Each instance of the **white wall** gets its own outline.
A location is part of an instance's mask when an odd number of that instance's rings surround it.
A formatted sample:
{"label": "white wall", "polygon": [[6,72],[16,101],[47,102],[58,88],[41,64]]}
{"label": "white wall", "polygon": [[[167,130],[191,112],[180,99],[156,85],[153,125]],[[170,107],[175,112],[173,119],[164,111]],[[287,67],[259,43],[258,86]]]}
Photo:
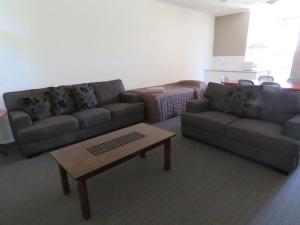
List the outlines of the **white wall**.
{"label": "white wall", "polygon": [[[128,89],[177,81],[181,79],[203,79],[203,70],[208,68],[212,54],[212,46],[214,27],[214,20],[213,16],[197,11],[154,0],[25,0],[0,0],[0,96],[4,92],[37,87],[107,80],[121,78]],[[1,97],[0,102],[0,108],[4,107],[3,101]]]}
{"label": "white wall", "polygon": [[299,31],[299,35],[297,47],[294,54],[293,62],[291,72],[290,76],[291,75],[293,77],[300,77],[300,33]]}

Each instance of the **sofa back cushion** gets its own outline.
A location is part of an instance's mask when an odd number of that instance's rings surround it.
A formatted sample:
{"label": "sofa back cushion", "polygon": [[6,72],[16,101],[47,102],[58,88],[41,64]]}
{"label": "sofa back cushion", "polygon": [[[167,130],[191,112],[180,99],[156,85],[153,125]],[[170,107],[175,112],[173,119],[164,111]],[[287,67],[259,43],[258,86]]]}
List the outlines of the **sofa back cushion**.
{"label": "sofa back cushion", "polygon": [[95,95],[94,90],[92,85],[85,83],[81,84],[75,85],[72,86],[72,90],[75,100],[77,107],[80,111],[83,111],[89,109],[94,108],[98,106],[98,101]]}
{"label": "sofa back cushion", "polygon": [[53,113],[56,115],[68,114],[73,112],[77,110],[76,105],[73,93],[72,94],[72,90],[70,86],[61,86],[57,87],[53,87],[49,88],[50,96],[50,101],[51,99]]}
{"label": "sofa back cushion", "polygon": [[40,89],[34,89],[19,91],[4,93],[4,95],[3,96],[6,108],[10,111],[15,110],[23,110],[23,105],[22,98],[30,97],[35,95],[42,94],[50,90],[48,89],[50,88],[44,88]]}
{"label": "sofa back cushion", "polygon": [[284,123],[295,115],[300,113],[300,93],[295,91],[277,91],[263,90],[262,99],[260,118],[263,120],[280,124]]}
{"label": "sofa back cushion", "polygon": [[223,85],[215,83],[210,82],[207,87],[206,91],[204,95],[207,98],[211,100],[211,109],[224,112],[226,108],[226,100],[229,93],[230,87],[229,85]]}
{"label": "sofa back cushion", "polygon": [[122,81],[118,79],[118,80],[107,81],[105,82],[100,82],[90,83],[93,87],[100,106],[103,105],[118,102],[119,100],[119,95],[125,92],[125,90]]}
{"label": "sofa back cushion", "polygon": [[48,117],[52,116],[51,105],[49,94],[49,92],[46,92],[42,93],[38,93],[27,97],[23,97],[22,100],[23,110],[30,115],[30,116],[33,122],[34,121],[44,119]]}
{"label": "sofa back cushion", "polygon": [[241,117],[252,118],[258,118],[260,114],[261,101],[262,95],[262,86],[231,86],[230,89],[228,96],[226,100],[226,106],[225,113],[229,113],[234,114]]}

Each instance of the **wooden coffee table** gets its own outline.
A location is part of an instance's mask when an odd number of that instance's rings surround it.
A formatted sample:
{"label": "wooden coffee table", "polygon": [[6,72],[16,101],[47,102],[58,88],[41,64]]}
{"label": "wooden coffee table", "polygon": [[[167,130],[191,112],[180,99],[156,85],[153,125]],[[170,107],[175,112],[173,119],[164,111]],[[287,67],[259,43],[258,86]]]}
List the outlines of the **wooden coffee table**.
{"label": "wooden coffee table", "polygon": [[160,145],[164,145],[164,169],[169,170],[171,166],[171,138],[175,136],[175,134],[171,132],[142,123],[122,129],[94,138],[72,145],[59,149],[50,153],[58,163],[64,195],[70,194],[70,190],[67,173],[71,175],[71,177],[77,181],[83,219],[88,220],[91,216],[87,189],[86,180],[104,171],[113,167],[138,155],[140,155],[144,159],[146,151],[150,150]]}

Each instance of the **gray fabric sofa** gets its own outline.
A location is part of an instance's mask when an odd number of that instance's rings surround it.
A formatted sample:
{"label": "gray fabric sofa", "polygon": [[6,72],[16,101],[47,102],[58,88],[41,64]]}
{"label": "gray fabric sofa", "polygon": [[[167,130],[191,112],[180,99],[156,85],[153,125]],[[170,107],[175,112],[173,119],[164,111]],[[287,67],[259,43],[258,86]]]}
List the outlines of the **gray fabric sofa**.
{"label": "gray fabric sofa", "polygon": [[201,99],[190,101],[187,105],[187,112],[181,116],[182,125],[181,129],[184,136],[194,138],[243,156],[268,165],[284,173],[288,173],[294,170],[298,165],[300,142],[300,93],[291,91],[274,91],[262,90],[259,108],[259,114],[257,118],[245,118],[232,114],[224,113],[226,106],[226,100],[231,87],[227,85],[222,85],[209,83],[206,93]]}
{"label": "gray fabric sofa", "polygon": [[51,150],[67,145],[111,131],[140,122],[144,120],[144,105],[138,96],[132,93],[126,93],[123,84],[121,80],[114,80],[112,81],[89,83],[93,88],[98,101],[98,106],[84,111],[77,111],[67,115],[59,115],[50,117],[36,121],[32,121],[31,117],[22,110],[21,98],[49,90],[49,88],[36,89],[5,93],[3,97],[7,108],[10,122],[15,139],[20,146],[21,152],[27,157]]}

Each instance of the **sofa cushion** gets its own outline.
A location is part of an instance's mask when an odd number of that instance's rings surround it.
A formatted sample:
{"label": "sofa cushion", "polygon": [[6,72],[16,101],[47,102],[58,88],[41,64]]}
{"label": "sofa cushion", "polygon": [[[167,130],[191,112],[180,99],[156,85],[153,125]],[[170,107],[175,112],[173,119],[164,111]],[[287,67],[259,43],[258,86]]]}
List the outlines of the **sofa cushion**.
{"label": "sofa cushion", "polygon": [[298,154],[300,145],[300,142],[292,138],[285,136],[281,133],[283,128],[281,125],[264,121],[251,119],[243,119],[234,122],[227,127],[226,137],[251,146],[266,150],[267,151],[274,152],[289,156],[294,156]]}
{"label": "sofa cushion", "polygon": [[91,85],[84,83],[85,84],[81,84],[72,86],[72,89],[75,99],[78,109],[81,111],[88,109],[97,107],[98,103],[98,101],[95,95],[93,87]]}
{"label": "sofa cushion", "polygon": [[50,97],[52,105],[52,109],[55,115],[59,115],[72,113],[72,112],[76,111],[76,105],[74,97],[70,87],[66,86],[61,86],[59,87],[53,87],[49,88]]}
{"label": "sofa cushion", "polygon": [[3,94],[3,98],[5,102],[5,105],[8,111],[17,110],[23,110],[22,98],[27,97],[29,97],[37,94],[41,94],[45,92],[49,91],[49,88],[43,88],[39,89],[34,89],[11,92],[8,92]]}
{"label": "sofa cushion", "polygon": [[84,111],[78,112],[73,113],[72,115],[78,119],[80,124],[80,127],[83,128],[87,128],[91,127],[107,122],[109,122],[111,119],[110,111],[106,110],[108,109],[100,108],[92,108],[94,109],[89,109]]}
{"label": "sofa cushion", "polygon": [[261,101],[261,97],[262,87],[260,86],[231,86],[226,101],[225,113],[229,113],[234,114],[241,117],[256,118],[260,117],[259,116]]}
{"label": "sofa cushion", "polygon": [[62,115],[58,116],[54,116],[34,122],[32,126],[24,128],[20,130],[19,129],[18,136],[19,138],[22,143],[28,143],[35,142],[43,140],[54,137],[60,136],[68,133],[77,131],[79,128],[79,124],[78,120],[74,117],[69,115]]}
{"label": "sofa cushion", "polygon": [[125,92],[125,90],[122,81],[118,79],[118,80],[107,81],[105,82],[100,82],[90,83],[93,87],[95,91],[95,93],[99,102],[100,107],[101,106],[106,104],[115,103],[119,101],[119,95]]}
{"label": "sofa cushion", "polygon": [[135,103],[137,103],[142,102],[140,97],[137,93],[129,92],[125,92],[121,94],[120,93],[119,99],[120,97],[120,102]]}
{"label": "sofa cushion", "polygon": [[142,103],[115,103],[111,104],[105,105],[102,107],[110,111],[112,116],[112,119],[115,120],[123,119],[127,117],[142,113],[144,113],[144,104]]}
{"label": "sofa cushion", "polygon": [[207,87],[206,91],[204,95],[207,98],[211,100],[211,107],[214,111],[215,110],[223,112],[225,111],[226,104],[226,100],[230,89],[230,86],[228,85],[223,85],[215,83],[210,82]]}
{"label": "sofa cushion", "polygon": [[277,91],[263,90],[262,95],[262,103],[261,107],[260,118],[263,120],[280,124],[283,124],[288,120],[297,114],[300,114],[300,92],[292,91]]}
{"label": "sofa cushion", "polygon": [[186,111],[191,113],[195,113],[199,112],[208,111],[210,109],[211,101],[208,99],[204,97],[200,97],[200,98],[187,102],[186,107]]}
{"label": "sofa cushion", "polygon": [[211,132],[217,135],[224,135],[225,133],[226,127],[233,122],[240,119],[238,117],[220,112],[216,111],[204,111],[206,112],[196,113],[183,113],[182,116],[182,122],[186,125],[200,129],[209,132]]}
{"label": "sofa cushion", "polygon": [[22,98],[23,110],[30,115],[31,119],[34,121],[39,120],[52,116],[50,99],[49,96],[49,92],[42,92],[44,93],[39,93],[31,95],[32,96],[24,97]]}

